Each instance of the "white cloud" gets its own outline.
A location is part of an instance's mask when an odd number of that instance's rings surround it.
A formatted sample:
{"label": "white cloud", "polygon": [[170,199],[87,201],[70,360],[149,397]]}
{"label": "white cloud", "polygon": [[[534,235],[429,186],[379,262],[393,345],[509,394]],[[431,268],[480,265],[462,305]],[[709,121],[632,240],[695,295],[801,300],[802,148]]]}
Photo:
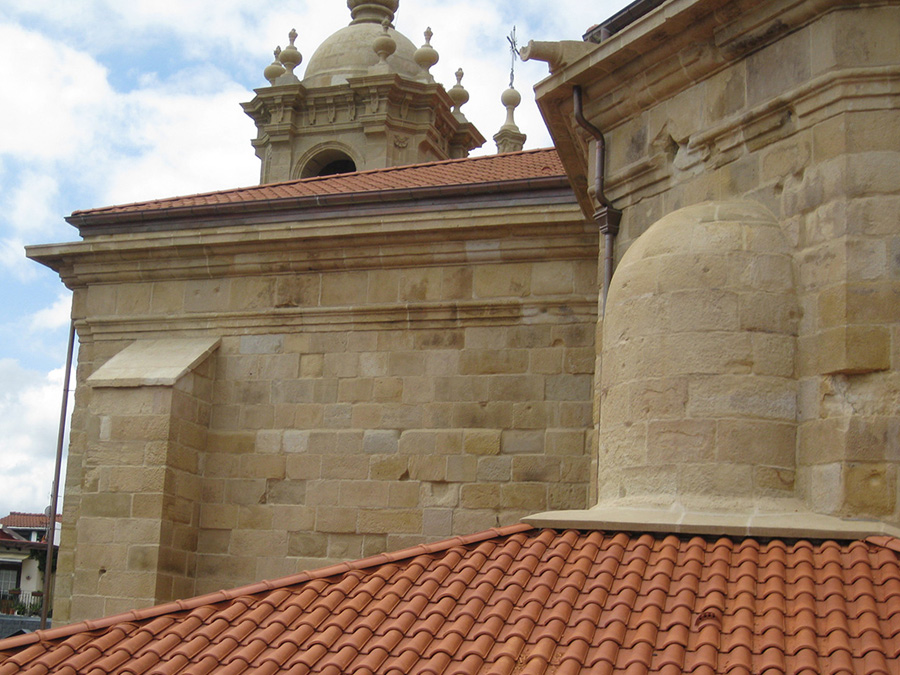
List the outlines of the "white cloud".
{"label": "white cloud", "polygon": [[0,359],[0,438],[4,439],[0,447],[0,511],[4,514],[12,510],[41,511],[48,505],[52,484],[63,376],[62,368],[43,374],[24,369],[14,359]]}
{"label": "white cloud", "polygon": [[71,309],[71,294],[67,292],[59,295],[53,304],[38,311],[32,314],[29,320],[29,328],[31,331],[38,332],[46,330],[54,330],[66,326],[70,323]]}
{"label": "white cloud", "polygon": [[242,88],[228,83],[216,94],[188,93],[182,87],[163,84],[128,94],[122,104],[130,116],[129,138],[136,152],[103,158],[106,178],[102,203],[120,203],[258,183],[258,165],[249,142],[254,130],[252,122],[240,109],[238,101],[249,98]]}
{"label": "white cloud", "polygon": [[[24,252],[25,244],[21,237],[15,236],[0,238],[0,268],[7,272],[20,281],[31,281],[37,277],[37,270],[35,264],[27,259]],[[6,298],[10,302],[13,298]]]}
{"label": "white cloud", "polygon": [[0,207],[14,232],[32,237],[41,232],[51,229],[60,216],[51,206],[51,202],[58,198],[58,182],[54,175],[41,171],[30,169],[22,172],[16,176],[17,183],[12,189],[0,196]]}
{"label": "white cloud", "polygon": [[92,140],[97,118],[102,112],[112,93],[106,78],[106,68],[85,54],[57,43],[47,37],[14,25],[0,23],[0,82],[4,83],[0,97],[0,127],[6,131],[0,135],[0,154],[16,155],[37,162],[75,157]]}

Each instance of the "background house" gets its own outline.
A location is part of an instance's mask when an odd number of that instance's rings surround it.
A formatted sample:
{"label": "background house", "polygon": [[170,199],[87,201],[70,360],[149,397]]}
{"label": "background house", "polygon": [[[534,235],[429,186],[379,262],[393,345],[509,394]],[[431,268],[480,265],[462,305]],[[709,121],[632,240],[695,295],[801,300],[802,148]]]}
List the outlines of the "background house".
{"label": "background house", "polygon": [[[36,617],[40,615],[44,600],[43,595],[46,546],[46,535],[49,518],[43,514],[12,512],[0,519],[0,612],[5,616],[15,615]],[[5,637],[21,627],[18,623],[8,621],[0,616],[0,629]],[[32,628],[39,627],[36,620]]]}

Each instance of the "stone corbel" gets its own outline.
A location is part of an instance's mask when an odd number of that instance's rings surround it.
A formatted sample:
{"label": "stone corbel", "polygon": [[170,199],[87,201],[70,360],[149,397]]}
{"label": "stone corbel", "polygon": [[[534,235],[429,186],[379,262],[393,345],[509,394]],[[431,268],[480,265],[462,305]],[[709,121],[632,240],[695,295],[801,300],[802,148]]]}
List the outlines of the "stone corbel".
{"label": "stone corbel", "polygon": [[380,107],[380,97],[377,88],[371,87],[369,92],[369,96],[367,102],[367,111],[369,114],[373,114],[377,113]]}
{"label": "stone corbel", "polygon": [[408,118],[411,96],[408,95],[404,96],[400,106],[400,118],[404,120]]}

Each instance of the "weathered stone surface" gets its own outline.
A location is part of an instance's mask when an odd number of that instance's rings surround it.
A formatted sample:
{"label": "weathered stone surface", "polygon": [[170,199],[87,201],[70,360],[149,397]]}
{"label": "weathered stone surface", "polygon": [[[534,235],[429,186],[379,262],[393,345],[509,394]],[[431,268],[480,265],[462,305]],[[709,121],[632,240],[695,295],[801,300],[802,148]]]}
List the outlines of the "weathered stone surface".
{"label": "weathered stone surface", "polygon": [[[680,488],[707,492],[709,486],[683,472],[679,486],[666,481],[665,468],[647,460],[648,447],[702,450],[714,442],[716,456],[734,469],[720,472],[723,496],[745,488],[734,479],[743,470],[760,500],[795,495],[821,513],[883,518],[900,523],[898,508],[888,497],[896,460],[880,465],[897,447],[897,313],[897,171],[898,141],[883,134],[900,120],[890,92],[877,84],[886,68],[896,71],[897,34],[887,35],[884,27],[900,18],[900,7],[794,5],[795,15],[779,0],[768,0],[755,8],[778,18],[767,33],[739,9],[723,14],[700,1],[666,15],[643,17],[641,30],[617,33],[617,44],[537,85],[538,100],[556,139],[576,132],[567,105],[575,81],[585,89],[588,119],[607,132],[607,188],[614,204],[624,212],[617,244],[618,264],[604,321],[596,406],[601,497],[612,501],[636,493],[674,499]],[[589,169],[593,159],[583,145],[562,143],[560,149],[571,171]],[[677,428],[708,430],[667,444]],[[590,194],[577,187],[586,215],[591,211]],[[747,501],[724,500],[719,508],[746,508]],[[672,220],[693,208],[695,224]],[[857,493],[869,492],[873,500],[848,496],[850,479]],[[703,57],[690,48],[695,44],[715,45]],[[628,62],[616,60],[624,53],[644,55]],[[690,30],[676,29],[675,17],[683,17]],[[672,58],[679,58],[683,69],[671,69]],[[729,249],[732,257],[713,254]]]}
{"label": "weathered stone surface", "polygon": [[[653,30],[621,31],[602,55],[579,62],[537,85],[542,106],[573,177],[594,169],[570,117],[572,80],[584,85],[588,116],[608,133],[607,195],[624,213],[616,247],[618,265],[597,340],[598,248],[590,196],[576,184],[585,213],[558,203],[357,215],[339,219],[234,223],[225,232],[124,233],[131,260],[102,269],[113,253],[88,241],[60,249],[82,334],[63,541],[79,554],[61,554],[57,613],[62,622],[164,600],[187,582],[194,594],[447,535],[472,533],[542,509],[583,508],[593,473],[599,499],[689,503],[724,510],[794,496],[818,512],[899,521],[895,477],[900,456],[900,375],[898,188],[898,114],[889,81],[896,73],[898,7],[765,0],[744,14],[695,0],[663,12],[644,17]],[[131,343],[163,337],[222,340],[218,351],[169,392],[122,388],[111,394],[84,384]],[[119,569],[102,583],[111,600],[100,601],[97,568],[104,550]],[[156,534],[141,525],[142,542],[120,524],[172,522]],[[763,31],[757,19],[769,12],[783,22]],[[290,172],[293,162],[281,157],[271,167]]]}

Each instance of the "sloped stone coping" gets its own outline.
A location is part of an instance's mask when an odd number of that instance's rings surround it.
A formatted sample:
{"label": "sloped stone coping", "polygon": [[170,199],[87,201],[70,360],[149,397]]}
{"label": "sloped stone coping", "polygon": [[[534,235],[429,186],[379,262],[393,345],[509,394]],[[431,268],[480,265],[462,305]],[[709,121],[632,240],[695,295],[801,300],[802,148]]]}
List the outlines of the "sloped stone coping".
{"label": "sloped stone coping", "polygon": [[93,387],[174,386],[176,382],[207,358],[219,346],[220,338],[211,338],[143,340],[135,342],[117,354],[90,376],[86,382]]}

